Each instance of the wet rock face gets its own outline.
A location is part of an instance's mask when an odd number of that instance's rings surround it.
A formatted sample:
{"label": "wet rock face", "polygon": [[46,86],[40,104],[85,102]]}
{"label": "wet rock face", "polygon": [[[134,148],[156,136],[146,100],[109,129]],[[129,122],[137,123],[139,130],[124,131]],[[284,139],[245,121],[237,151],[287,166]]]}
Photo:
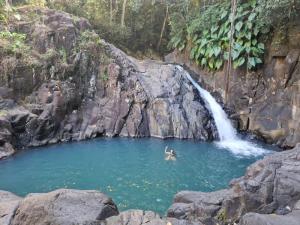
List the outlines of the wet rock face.
{"label": "wet rock face", "polygon": [[[300,19],[298,18],[289,23],[282,31],[275,32],[273,39],[268,48],[264,65],[261,69],[248,73],[242,69],[234,70],[231,76],[229,92],[229,101],[227,106],[235,112],[232,116],[239,119],[239,129],[252,132],[263,138],[266,142],[279,145],[284,148],[293,148],[300,140],[300,126],[299,122],[300,104],[299,100],[300,96],[299,82],[300,78],[300,35]],[[206,84],[208,89],[212,92],[217,91],[221,96],[225,97],[225,86],[224,79],[225,69],[212,74],[202,70],[187,57],[189,53],[185,54],[174,52],[166,57],[166,61],[179,63],[187,66],[199,75],[194,77]],[[284,34],[285,37],[279,37]]]}
{"label": "wet rock face", "polygon": [[[229,189],[208,193],[184,191],[177,194],[174,199],[174,203],[168,211],[168,216],[180,219],[199,220],[205,224],[210,223],[214,224],[221,223],[232,223],[238,221],[246,212],[254,212],[264,214],[268,214],[275,213],[280,215],[290,213],[293,209],[298,210],[299,206],[300,192],[300,144],[294,149],[289,151],[278,153],[268,156],[263,159],[258,161],[250,166],[244,176],[231,182]],[[273,218],[271,216],[266,218]]]}
{"label": "wet rock face", "polygon": [[44,194],[30,194],[20,201],[19,205],[16,210],[10,224],[13,225],[39,225],[43,224],[60,225],[68,225],[75,224],[80,225],[99,224],[101,220],[103,220],[107,218],[118,214],[117,208],[113,201],[105,195],[97,191],[83,191],[67,189],[63,189]]}
{"label": "wet rock face", "polygon": [[[17,59],[12,56],[0,56],[3,60],[0,64],[0,74],[5,74],[5,79],[0,79],[0,102],[1,106],[0,117],[0,122],[6,125],[0,127],[0,159],[10,155],[17,149],[32,146],[37,146],[64,141],[79,140],[101,136],[109,136],[146,137],[151,136],[163,138],[175,137],[180,138],[193,138],[201,140],[212,140],[217,137],[214,123],[199,94],[189,81],[185,78],[184,73],[175,66],[152,61],[141,62],[130,57],[120,50],[102,40],[93,32],[88,33],[93,41],[82,42],[81,34],[89,28],[88,22],[84,19],[74,18],[68,14],[47,9],[37,9],[37,12],[25,7],[19,10],[23,21],[16,21],[14,26],[20,26],[20,30],[27,33],[29,45],[33,48],[34,52],[28,53],[32,59],[29,64],[24,57]],[[32,13],[40,18],[40,22],[30,22],[29,13]]]}

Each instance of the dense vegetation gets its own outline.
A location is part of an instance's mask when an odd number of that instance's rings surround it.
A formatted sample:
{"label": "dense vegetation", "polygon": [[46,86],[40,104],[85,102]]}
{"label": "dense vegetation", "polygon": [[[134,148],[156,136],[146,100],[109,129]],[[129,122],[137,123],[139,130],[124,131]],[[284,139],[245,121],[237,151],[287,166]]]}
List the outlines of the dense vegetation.
{"label": "dense vegetation", "polygon": [[[0,0],[1,7],[0,20],[5,22],[8,14],[12,9],[6,4],[17,6],[21,4],[30,4],[44,7],[45,6],[66,11],[75,15],[88,18],[101,37],[130,53],[139,56],[147,55],[153,57],[158,54],[163,55],[175,48],[190,52],[190,56],[198,65],[211,70],[219,70],[228,60],[232,62],[234,68],[245,66],[249,69],[255,68],[263,62],[265,46],[271,31],[279,28],[294,16],[300,12],[299,4],[300,0],[13,0]],[[8,37],[7,33],[1,35]]]}
{"label": "dense vegetation", "polygon": [[190,57],[202,66],[214,70],[220,69],[229,58],[229,54],[235,68],[246,65],[248,69],[252,69],[263,62],[265,43],[274,29],[279,29],[282,24],[286,24],[289,19],[299,13],[299,1],[291,0],[253,0],[241,1],[211,1],[207,6],[203,0],[199,8],[191,7],[190,10],[175,12],[171,15],[171,38],[170,42],[171,46],[180,50],[187,49],[190,51]]}

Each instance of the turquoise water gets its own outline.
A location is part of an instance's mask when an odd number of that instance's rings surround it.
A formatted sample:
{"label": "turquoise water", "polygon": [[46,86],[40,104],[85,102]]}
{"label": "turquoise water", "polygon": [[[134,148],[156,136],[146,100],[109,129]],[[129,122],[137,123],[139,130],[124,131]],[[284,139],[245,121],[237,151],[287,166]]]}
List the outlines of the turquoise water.
{"label": "turquoise water", "polygon": [[[217,148],[213,143],[207,143],[192,141],[148,139],[131,139],[123,138],[107,139],[103,138],[86,141],[54,145],[20,152],[14,156],[0,162],[0,189],[10,191],[22,196],[32,192],[47,192],[59,188],[94,189],[99,190],[111,196],[121,210],[136,208],[155,211],[164,214],[172,202],[174,194],[181,190],[212,191],[227,187],[229,181],[233,178],[239,177],[243,175],[247,166],[257,160],[257,157],[238,157],[226,150]],[[164,156],[164,149],[166,145],[177,151],[177,161],[165,161]]]}

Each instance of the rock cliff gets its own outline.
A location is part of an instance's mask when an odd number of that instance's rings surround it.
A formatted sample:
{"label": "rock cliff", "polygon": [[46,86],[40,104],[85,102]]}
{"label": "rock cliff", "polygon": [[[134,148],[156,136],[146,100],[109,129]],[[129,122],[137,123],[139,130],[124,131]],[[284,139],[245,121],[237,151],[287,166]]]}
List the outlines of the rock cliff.
{"label": "rock cliff", "polygon": [[0,55],[0,159],[10,155],[17,149],[33,146],[37,146],[59,142],[85,139],[100,136],[152,137],[167,138],[171,137],[182,138],[193,138],[206,141],[217,138],[214,123],[210,115],[198,93],[180,70],[174,65],[151,61],[145,61],[141,62],[128,56],[120,50],[100,39],[98,35],[91,31],[89,23],[84,19],[74,17],[69,14],[48,9],[34,9],[26,7],[18,9],[22,20],[10,21],[12,31],[24,32],[27,36],[26,43],[30,50],[7,55],[4,51]]}

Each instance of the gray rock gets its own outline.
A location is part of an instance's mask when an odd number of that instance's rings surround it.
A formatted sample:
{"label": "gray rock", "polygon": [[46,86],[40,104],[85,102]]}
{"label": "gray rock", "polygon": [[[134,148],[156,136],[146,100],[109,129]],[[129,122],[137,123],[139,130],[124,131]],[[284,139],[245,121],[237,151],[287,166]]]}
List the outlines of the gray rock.
{"label": "gray rock", "polygon": [[300,197],[300,145],[297,145],[293,150],[275,153],[260,160],[250,166],[244,176],[231,182],[229,189],[208,193],[183,191],[178,193],[174,199],[174,204],[168,209],[168,216],[180,219],[187,219],[191,220],[198,219],[204,223],[208,221],[216,221],[211,224],[222,223],[232,223],[238,221],[241,216],[248,212],[253,212],[265,214],[275,213],[282,214],[287,214],[293,209],[298,209]]}
{"label": "gray rock", "polygon": [[191,222],[184,220],[179,220],[172,218],[162,218],[157,214],[153,212],[149,211],[135,210],[129,210],[119,214],[118,216],[114,216],[109,218],[105,220],[102,225],[203,225],[199,222]]}
{"label": "gray rock", "polygon": [[4,191],[0,191],[0,224],[3,225],[10,225],[12,219],[18,206],[20,201],[21,201],[21,198],[9,192]]}
{"label": "gray rock", "polygon": [[0,159],[2,159],[10,156],[14,154],[15,152],[14,148],[13,147],[10,143],[4,143],[4,144],[0,146]]}
{"label": "gray rock", "polygon": [[241,219],[239,225],[299,225],[300,223],[300,211],[298,210],[293,211],[293,212],[286,215],[280,215],[272,214],[266,215],[268,214],[249,213],[245,214]]}
{"label": "gray rock", "polygon": [[117,208],[113,201],[105,195],[97,191],[86,191],[66,189],[62,189],[43,194],[30,194],[23,199],[18,207],[12,220],[11,225],[75,225],[84,225],[100,223],[99,221],[118,214]]}

